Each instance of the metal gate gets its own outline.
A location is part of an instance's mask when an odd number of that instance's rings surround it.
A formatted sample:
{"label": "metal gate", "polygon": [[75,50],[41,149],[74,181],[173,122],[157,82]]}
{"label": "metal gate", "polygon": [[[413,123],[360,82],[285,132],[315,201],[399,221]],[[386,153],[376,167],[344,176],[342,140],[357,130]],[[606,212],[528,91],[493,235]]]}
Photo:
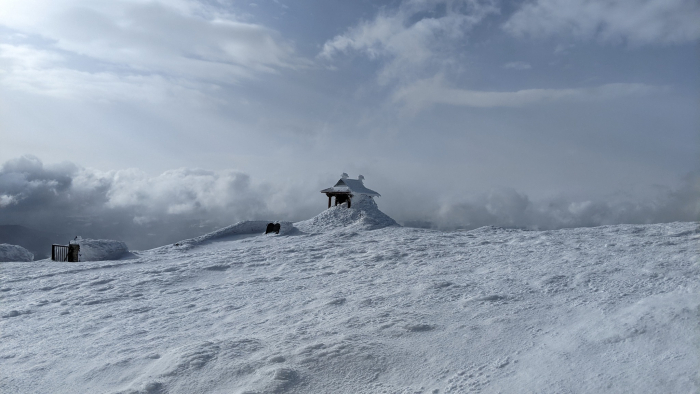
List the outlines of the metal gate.
{"label": "metal gate", "polygon": [[56,261],[79,262],[79,255],[80,245],[76,244],[62,245],[52,244],[52,260]]}

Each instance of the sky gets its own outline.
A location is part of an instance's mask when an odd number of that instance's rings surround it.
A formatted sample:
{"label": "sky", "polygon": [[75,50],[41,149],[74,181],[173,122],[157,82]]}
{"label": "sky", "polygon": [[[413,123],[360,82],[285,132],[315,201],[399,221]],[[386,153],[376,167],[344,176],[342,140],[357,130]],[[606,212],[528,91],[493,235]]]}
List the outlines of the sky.
{"label": "sky", "polygon": [[19,224],[39,229],[125,239],[141,249],[244,219],[303,220],[323,210],[328,200],[318,191],[335,183],[342,172],[365,177],[365,185],[383,195],[377,201],[381,209],[404,225],[449,229],[490,225],[535,228],[552,228],[699,219],[700,201],[700,4],[696,0],[366,1],[81,0],[3,0],[0,11],[0,224]]}

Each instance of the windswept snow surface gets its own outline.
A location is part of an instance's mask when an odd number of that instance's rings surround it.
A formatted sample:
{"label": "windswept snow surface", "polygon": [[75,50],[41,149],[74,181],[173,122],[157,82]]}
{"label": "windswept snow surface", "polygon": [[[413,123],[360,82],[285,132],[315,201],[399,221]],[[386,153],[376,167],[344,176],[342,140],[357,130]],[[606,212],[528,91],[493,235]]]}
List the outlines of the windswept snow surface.
{"label": "windswept snow surface", "polygon": [[540,232],[486,228],[465,232],[444,232],[384,225],[390,221],[354,207],[350,209],[332,208],[310,221],[296,223],[291,236],[265,235],[224,238],[180,248],[173,246],[139,253],[138,259],[95,263],[58,263],[45,260],[32,264],[6,263],[2,265],[1,301],[0,384],[7,393],[467,393],[697,393],[700,382],[700,265],[697,246],[700,239],[699,223],[612,226]]}
{"label": "windswept snow surface", "polygon": [[17,245],[5,244],[0,244],[0,262],[29,262],[33,261],[34,255],[26,249],[21,246]]}
{"label": "windswept snow surface", "polygon": [[128,246],[122,241],[98,239],[81,239],[76,241],[80,246],[80,261],[95,261],[118,260],[129,254]]}

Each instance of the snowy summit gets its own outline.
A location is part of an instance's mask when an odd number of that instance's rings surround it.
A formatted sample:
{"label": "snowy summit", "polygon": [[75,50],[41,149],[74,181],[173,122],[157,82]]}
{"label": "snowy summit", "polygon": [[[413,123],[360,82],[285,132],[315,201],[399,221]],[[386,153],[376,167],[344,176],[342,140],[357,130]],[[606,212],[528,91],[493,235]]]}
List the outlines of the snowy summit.
{"label": "snowy summit", "polygon": [[510,230],[486,227],[471,231],[446,232],[402,227],[379,210],[373,199],[345,179],[334,191],[351,191],[352,204],[338,204],[303,222],[282,222],[280,234],[263,234],[268,221],[242,222],[209,234],[148,251],[136,252],[129,260],[67,263],[48,261],[1,263],[0,384],[7,392],[146,394],[183,393],[496,393],[624,393],[697,392],[700,358],[697,347],[700,318],[700,266],[696,249],[700,236],[698,223],[611,226],[550,231]]}

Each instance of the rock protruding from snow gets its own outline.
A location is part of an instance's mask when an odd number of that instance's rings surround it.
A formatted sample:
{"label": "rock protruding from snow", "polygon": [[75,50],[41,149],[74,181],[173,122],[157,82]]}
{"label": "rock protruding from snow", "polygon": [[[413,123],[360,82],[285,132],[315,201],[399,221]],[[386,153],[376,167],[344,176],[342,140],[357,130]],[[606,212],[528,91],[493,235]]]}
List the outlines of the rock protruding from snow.
{"label": "rock protruding from snow", "polygon": [[387,215],[380,211],[375,201],[369,196],[359,195],[352,198],[350,208],[347,207],[347,203],[342,204],[328,209],[311,219],[295,223],[294,226],[300,230],[307,233],[315,233],[326,232],[341,228],[353,227],[362,230],[373,230],[391,226],[399,226],[396,221]]}
{"label": "rock protruding from snow", "polygon": [[0,244],[0,262],[29,262],[33,261],[34,255],[26,249],[18,245],[4,244]]}
{"label": "rock protruding from snow", "polygon": [[124,242],[115,240],[95,239],[80,239],[74,242],[80,244],[80,261],[95,261],[118,260],[128,255],[129,251],[127,246]]}

